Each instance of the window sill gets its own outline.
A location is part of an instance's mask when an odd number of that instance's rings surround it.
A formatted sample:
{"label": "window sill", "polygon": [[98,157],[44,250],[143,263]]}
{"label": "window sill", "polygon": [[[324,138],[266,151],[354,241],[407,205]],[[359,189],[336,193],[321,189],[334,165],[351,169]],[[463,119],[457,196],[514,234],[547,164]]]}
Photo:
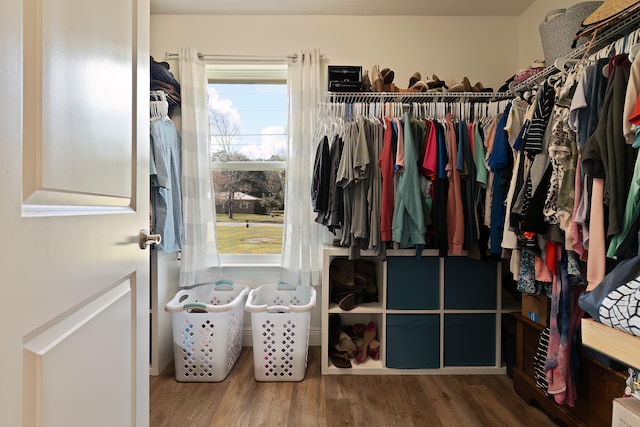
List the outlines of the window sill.
{"label": "window sill", "polygon": [[276,267],[280,268],[281,254],[244,254],[240,255],[236,254],[219,254],[220,262],[223,268],[228,267],[269,267],[271,268]]}

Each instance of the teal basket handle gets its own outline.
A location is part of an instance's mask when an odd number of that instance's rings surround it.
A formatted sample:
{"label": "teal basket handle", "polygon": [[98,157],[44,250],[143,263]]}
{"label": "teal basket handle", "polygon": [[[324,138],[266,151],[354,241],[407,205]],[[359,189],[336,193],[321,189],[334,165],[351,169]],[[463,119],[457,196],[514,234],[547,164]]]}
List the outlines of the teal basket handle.
{"label": "teal basket handle", "polygon": [[220,280],[215,282],[215,286],[216,290],[221,290],[230,291],[234,289],[234,285],[232,281],[228,280]]}
{"label": "teal basket handle", "polygon": [[286,282],[282,281],[278,281],[277,285],[277,289],[280,290],[289,290],[293,291],[297,289],[295,285],[292,285]]}
{"label": "teal basket handle", "polygon": [[201,309],[206,310],[207,306],[207,304],[199,302],[192,302],[183,304],[183,309],[197,308]]}

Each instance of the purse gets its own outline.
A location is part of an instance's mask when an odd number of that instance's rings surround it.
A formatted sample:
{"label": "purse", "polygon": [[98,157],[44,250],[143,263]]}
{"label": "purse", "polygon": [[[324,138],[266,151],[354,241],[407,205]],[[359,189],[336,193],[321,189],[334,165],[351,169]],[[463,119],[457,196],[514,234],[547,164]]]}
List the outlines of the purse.
{"label": "purse", "polygon": [[636,336],[640,336],[640,255],[636,257],[621,261],[592,291],[581,292],[578,303],[581,308],[598,322]]}

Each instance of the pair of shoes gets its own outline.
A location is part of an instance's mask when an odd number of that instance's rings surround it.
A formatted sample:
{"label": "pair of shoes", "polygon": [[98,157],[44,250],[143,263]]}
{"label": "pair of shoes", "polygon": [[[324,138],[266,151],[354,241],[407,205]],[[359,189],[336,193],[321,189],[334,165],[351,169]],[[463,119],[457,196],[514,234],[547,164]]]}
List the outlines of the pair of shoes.
{"label": "pair of shoes", "polygon": [[347,334],[354,342],[359,339],[363,339],[364,331],[366,327],[365,324],[357,323],[352,325],[346,325],[342,326],[341,330]]}
{"label": "pair of shoes", "polygon": [[356,266],[355,262],[342,258],[336,258],[331,262],[329,270],[330,282],[330,297],[332,302],[337,303],[340,308],[345,311],[351,310],[361,301],[361,297],[363,290],[361,286],[356,286],[355,277],[355,270]]}
{"label": "pair of shoes", "polygon": [[340,332],[339,336],[338,343],[334,345],[335,349],[342,352],[346,352],[351,355],[356,349],[355,344],[349,335],[345,332]]}
{"label": "pair of shoes", "polygon": [[431,79],[430,79],[425,82],[427,85],[429,89],[446,89],[447,87],[445,81],[439,79],[437,75],[433,74]]}
{"label": "pair of shoes", "polygon": [[449,90],[451,92],[472,92],[472,87],[468,78],[464,77],[462,82],[456,84],[450,85]]}
{"label": "pair of shoes", "polygon": [[361,87],[363,92],[371,92],[372,88],[371,80],[370,80],[367,69],[366,71],[365,69],[362,78],[362,82]]}
{"label": "pair of shoes", "polygon": [[388,68],[383,68],[380,72],[383,79],[383,82],[385,85],[389,85],[393,82],[395,75],[394,71]]}
{"label": "pair of shoes", "polygon": [[412,93],[425,92],[429,89],[426,83],[420,80],[419,80],[415,82],[405,90],[406,89],[398,89],[395,91],[402,93]]}
{"label": "pair of shoes", "polygon": [[329,347],[335,347],[339,342],[341,334],[341,318],[339,314],[331,314],[329,317]]}
{"label": "pair of shoes", "polygon": [[382,91],[385,92],[390,92],[392,93],[399,92],[399,89],[393,82],[389,84],[383,84],[383,88]]}
{"label": "pair of shoes", "polygon": [[356,287],[363,288],[362,302],[365,303],[377,302],[378,300],[377,278],[376,273],[376,265],[374,262],[360,259],[355,261],[354,280]]}
{"label": "pair of shoes", "polygon": [[371,71],[371,75],[369,78],[371,83],[371,87],[373,91],[377,92],[390,91],[390,85],[392,84],[395,74],[393,70],[386,68],[380,70],[378,65],[374,65]]}
{"label": "pair of shoes", "polygon": [[370,78],[372,90],[376,92],[392,92],[392,85],[395,75],[394,71],[388,68],[379,69],[379,66],[375,65],[372,69]]}
{"label": "pair of shoes", "polygon": [[329,350],[329,357],[334,366],[338,368],[351,368],[352,366],[350,360],[349,353],[335,350]]}
{"label": "pair of shoes", "polygon": [[331,261],[329,268],[330,288],[330,299],[332,303],[337,303],[342,310],[350,310],[355,306],[362,303],[370,303],[378,301],[378,293],[376,277],[376,267],[374,262],[359,259],[355,260],[351,260],[344,258],[336,258]]}
{"label": "pair of shoes", "polygon": [[357,349],[354,353],[354,359],[357,364],[364,363],[369,354],[369,350],[371,343],[376,337],[376,327],[374,322],[370,321],[367,325],[365,329],[363,335],[362,340],[357,346],[356,344]]}
{"label": "pair of shoes", "polygon": [[383,87],[384,81],[383,83],[383,78],[377,65],[374,65],[372,68],[370,77],[372,90],[375,92],[381,92]]}
{"label": "pair of shoes", "polygon": [[377,361],[379,358],[379,350],[380,344],[378,340],[374,339],[370,342],[369,347],[369,356],[370,356],[372,360]]}
{"label": "pair of shoes", "polygon": [[465,76],[463,79],[462,83],[466,92],[470,92],[472,91],[472,87],[468,78]]}
{"label": "pair of shoes", "polygon": [[353,309],[357,304],[357,298],[355,293],[349,293],[339,299],[338,304],[339,308],[344,311],[349,311]]}
{"label": "pair of shoes", "polygon": [[477,82],[473,87],[472,85],[472,92],[478,92],[489,93],[493,92],[493,89],[491,88],[485,88],[481,82]]}
{"label": "pair of shoes", "polygon": [[410,88],[416,84],[418,82],[422,80],[421,74],[419,72],[415,72],[410,76],[408,88]]}

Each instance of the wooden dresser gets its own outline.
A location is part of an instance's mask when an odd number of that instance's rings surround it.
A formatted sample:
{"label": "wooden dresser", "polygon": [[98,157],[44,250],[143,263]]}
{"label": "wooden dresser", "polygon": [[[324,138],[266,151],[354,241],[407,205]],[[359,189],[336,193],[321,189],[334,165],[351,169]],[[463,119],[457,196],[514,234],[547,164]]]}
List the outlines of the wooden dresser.
{"label": "wooden dresser", "polygon": [[514,388],[517,394],[530,404],[535,402],[554,419],[558,420],[569,426],[585,426],[602,427],[611,425],[613,399],[622,396],[624,392],[626,377],[626,371],[617,371],[604,365],[587,354],[585,350],[579,353],[580,366],[576,374],[576,388],[578,397],[573,408],[566,405],[558,405],[551,396],[546,396],[543,390],[536,386],[534,376],[534,357],[536,353],[540,332],[544,329],[543,325],[535,323],[518,313],[513,313],[517,321],[516,363],[513,369]]}

